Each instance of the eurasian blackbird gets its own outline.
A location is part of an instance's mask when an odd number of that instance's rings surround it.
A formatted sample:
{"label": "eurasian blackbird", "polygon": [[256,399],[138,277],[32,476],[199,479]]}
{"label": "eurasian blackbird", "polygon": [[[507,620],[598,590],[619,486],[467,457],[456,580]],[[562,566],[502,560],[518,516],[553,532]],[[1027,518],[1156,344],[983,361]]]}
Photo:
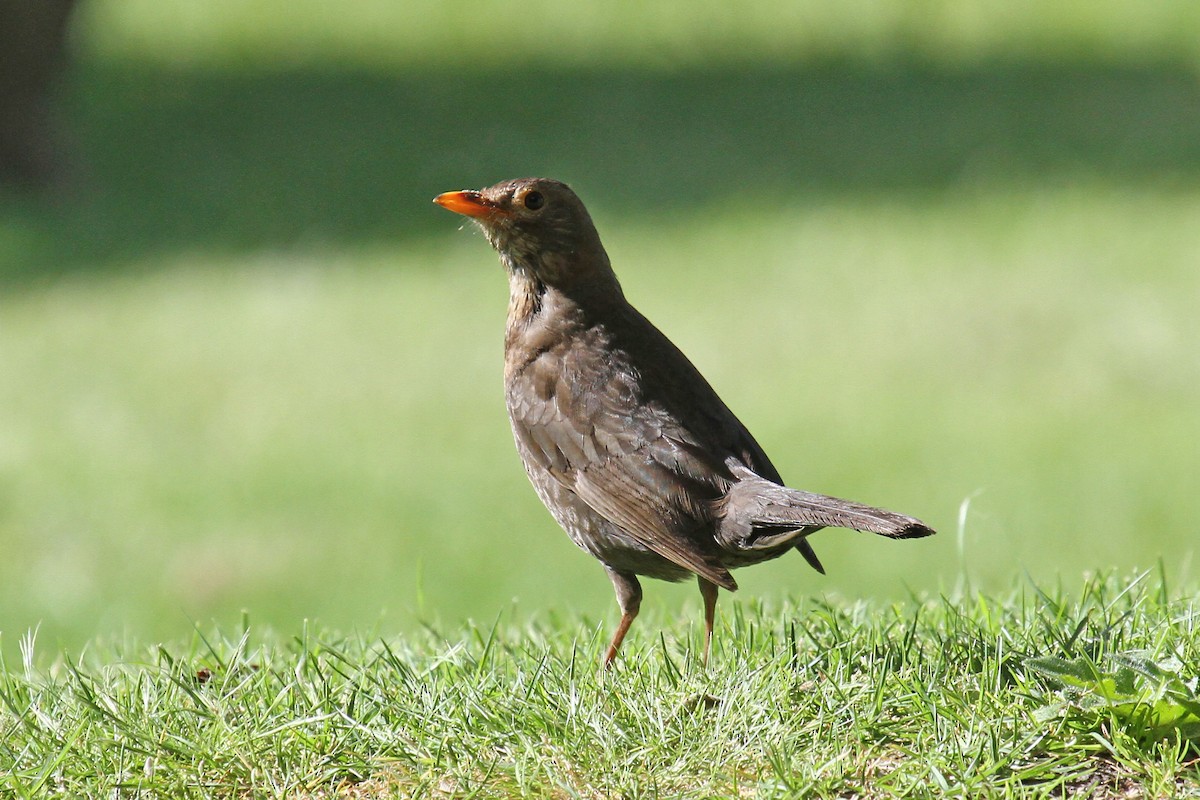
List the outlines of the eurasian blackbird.
{"label": "eurasian blackbird", "polygon": [[623,614],[602,662],[609,667],[639,609],[642,593],[637,575],[672,581],[696,574],[705,609],[704,663],[710,648],[718,589],[738,589],[730,570],[776,558],[795,548],[816,571],[825,572],[806,537],[825,526],[855,529],[903,539],[927,536],[935,532],[917,519],[850,501],[788,488],[757,442],[683,353],[627,301],[587,210],[569,186],[551,179],[524,177],[477,191],[444,192],[435,203],[476,220],[507,270],[510,292],[505,338],[505,395],[516,445],[537,494],[574,543],[604,564]]}

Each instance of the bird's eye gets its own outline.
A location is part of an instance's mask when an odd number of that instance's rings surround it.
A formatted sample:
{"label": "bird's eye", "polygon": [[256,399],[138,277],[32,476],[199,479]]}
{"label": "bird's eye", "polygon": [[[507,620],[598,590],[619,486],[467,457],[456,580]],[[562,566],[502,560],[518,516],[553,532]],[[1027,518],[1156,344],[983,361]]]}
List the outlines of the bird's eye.
{"label": "bird's eye", "polygon": [[527,192],[523,199],[524,206],[528,209],[536,211],[545,205],[545,201],[544,197],[540,192],[534,191]]}

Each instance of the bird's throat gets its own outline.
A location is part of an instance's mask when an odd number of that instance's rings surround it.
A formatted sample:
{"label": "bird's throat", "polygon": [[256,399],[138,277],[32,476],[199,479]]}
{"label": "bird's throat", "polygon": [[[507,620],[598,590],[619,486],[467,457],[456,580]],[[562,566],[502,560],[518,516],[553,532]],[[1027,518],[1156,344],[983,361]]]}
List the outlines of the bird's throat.
{"label": "bird's throat", "polygon": [[528,270],[520,268],[510,268],[508,272],[510,293],[507,320],[510,335],[514,332],[513,328],[522,328],[540,311],[547,287]]}

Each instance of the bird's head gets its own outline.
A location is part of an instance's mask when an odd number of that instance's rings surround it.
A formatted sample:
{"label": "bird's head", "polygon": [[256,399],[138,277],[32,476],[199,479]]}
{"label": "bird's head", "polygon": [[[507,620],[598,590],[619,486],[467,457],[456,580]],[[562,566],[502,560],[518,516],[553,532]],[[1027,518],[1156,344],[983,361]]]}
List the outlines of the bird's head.
{"label": "bird's head", "polygon": [[575,287],[615,284],[609,261],[588,212],[576,194],[565,183],[545,178],[522,178],[507,181],[476,191],[454,191],[437,195],[434,202],[452,211],[472,218],[482,229],[510,273],[568,292]]}

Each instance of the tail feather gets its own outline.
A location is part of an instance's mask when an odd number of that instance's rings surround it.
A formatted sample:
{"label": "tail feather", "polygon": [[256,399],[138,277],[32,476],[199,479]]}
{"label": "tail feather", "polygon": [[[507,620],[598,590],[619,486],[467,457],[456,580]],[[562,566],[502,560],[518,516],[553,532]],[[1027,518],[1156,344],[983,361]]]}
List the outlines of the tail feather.
{"label": "tail feather", "polygon": [[815,526],[848,528],[900,539],[917,538],[932,535],[935,531],[918,519],[894,512],[847,500],[782,487],[786,493],[786,503],[768,502],[760,513],[753,516],[752,523],[774,528]]}
{"label": "tail feather", "polygon": [[838,527],[870,532],[896,539],[920,538],[934,534],[934,530],[919,519],[852,501],[789,488],[761,478],[743,467],[735,472],[739,479],[722,499],[717,540],[728,552],[773,551],[790,545],[796,547],[813,567],[823,572],[819,561],[805,538],[822,527]]}
{"label": "tail feather", "polygon": [[796,550],[803,556],[808,564],[815,570],[822,575],[826,574],[823,566],[820,560],[812,546],[805,538],[801,538],[799,542],[795,545]]}

